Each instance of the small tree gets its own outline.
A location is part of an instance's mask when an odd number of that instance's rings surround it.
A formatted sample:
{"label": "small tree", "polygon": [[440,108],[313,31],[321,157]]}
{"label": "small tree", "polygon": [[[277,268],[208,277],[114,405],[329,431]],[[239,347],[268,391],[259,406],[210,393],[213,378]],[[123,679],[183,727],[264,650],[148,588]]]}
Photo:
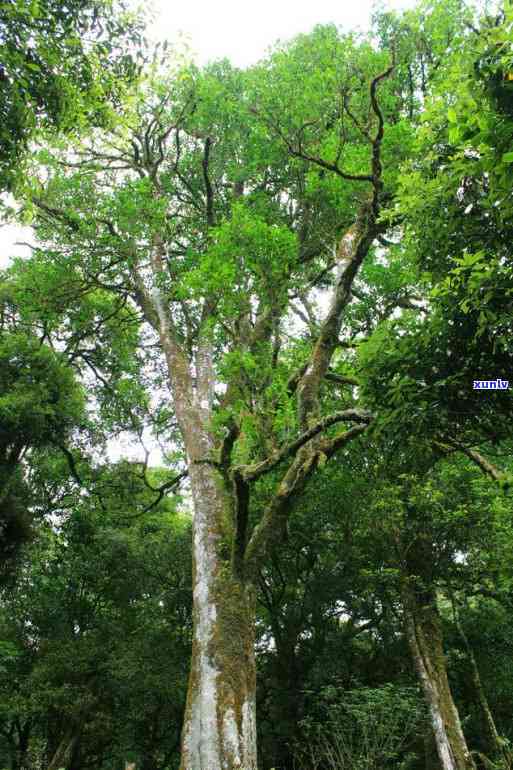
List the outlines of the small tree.
{"label": "small tree", "polygon": [[410,744],[426,717],[421,698],[417,691],[410,687],[398,687],[391,684],[375,689],[367,688],[341,692],[334,688],[328,688],[321,692],[321,706],[319,718],[305,721],[304,725],[310,738],[309,749],[297,758],[299,766],[313,770],[328,768],[332,770],[380,770],[385,767],[404,768],[408,767]]}

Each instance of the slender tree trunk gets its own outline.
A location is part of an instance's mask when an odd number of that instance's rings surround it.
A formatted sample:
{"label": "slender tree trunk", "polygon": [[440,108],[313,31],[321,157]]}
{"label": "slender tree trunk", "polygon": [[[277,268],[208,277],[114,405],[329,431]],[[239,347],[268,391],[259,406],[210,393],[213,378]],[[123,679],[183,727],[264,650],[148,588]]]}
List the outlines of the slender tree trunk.
{"label": "slender tree trunk", "polygon": [[32,766],[27,752],[22,753],[18,752],[15,757],[14,761],[12,765],[13,770],[32,770]]}
{"label": "slender tree trunk", "polygon": [[300,670],[293,642],[298,640],[294,635],[293,639],[285,642],[276,642],[276,656],[274,674],[276,697],[273,701],[273,708],[271,714],[272,721],[278,726],[279,730],[273,737],[273,743],[272,764],[281,770],[289,770],[294,764],[293,745],[299,734],[299,723],[301,718],[302,692],[304,685],[304,679],[309,667],[305,663]]}
{"label": "slender tree trunk", "polygon": [[28,753],[28,749],[23,751],[18,750],[15,755],[12,765],[13,770],[31,770],[32,766]]}
{"label": "slender tree trunk", "polygon": [[230,513],[225,491],[220,489],[216,471],[209,465],[192,463],[190,467],[195,510],[194,523],[194,633],[192,659],[182,743],[181,770],[256,770],[255,692],[256,688],[254,648],[255,597],[253,586],[234,576],[229,559],[229,548],[223,541],[222,522]]}
{"label": "slender tree trunk", "polygon": [[18,742],[15,750],[13,756],[12,766],[13,770],[31,770],[31,763],[29,755],[29,748],[31,729],[31,723],[29,719],[23,726],[18,721],[17,724]]}
{"label": "slender tree trunk", "polygon": [[467,652],[471,675],[470,678],[479,710],[486,744],[486,752],[494,759],[505,759],[504,750],[504,745],[499,735],[482,683],[479,671],[473,650],[461,623],[458,610],[453,599],[454,615],[457,627]]}
{"label": "slender tree trunk", "polygon": [[475,765],[469,751],[462,729],[458,711],[453,699],[448,680],[445,658],[443,650],[441,624],[433,591],[418,592],[409,580],[405,580],[403,588],[403,605],[407,638],[416,671],[428,705],[438,754],[443,770],[475,770]]}
{"label": "slender tree trunk", "polygon": [[68,762],[68,766],[69,770],[81,770],[82,766],[82,759],[81,742],[80,735],[75,742],[72,748]]}
{"label": "slender tree trunk", "polygon": [[73,727],[66,731],[48,765],[47,770],[59,770],[59,768],[65,768],[73,750],[75,744],[79,736],[77,729]]}

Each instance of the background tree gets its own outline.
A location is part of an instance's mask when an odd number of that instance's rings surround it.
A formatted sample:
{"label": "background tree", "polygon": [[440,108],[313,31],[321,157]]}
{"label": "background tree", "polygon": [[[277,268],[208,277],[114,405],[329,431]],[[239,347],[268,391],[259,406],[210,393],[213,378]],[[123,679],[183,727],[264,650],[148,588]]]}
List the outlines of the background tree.
{"label": "background tree", "polygon": [[2,125],[0,137],[0,190],[10,189],[22,180],[17,167],[29,142],[44,128],[53,127],[66,132],[73,132],[86,122],[102,126],[112,118],[112,111],[121,98],[123,80],[135,78],[138,64],[133,54],[142,41],[142,20],[135,14],[129,12],[125,4],[104,0],[73,0],[64,4],[51,0],[40,0],[28,4],[20,0],[11,0],[1,5],[0,16],[1,59],[0,64],[0,121]]}
{"label": "background tree", "polygon": [[24,551],[24,562],[16,586],[2,593],[0,619],[4,644],[0,729],[3,740],[2,766],[55,768],[64,766],[114,768],[132,756],[140,766],[152,770],[177,766],[187,679],[187,659],[190,652],[191,621],[189,517],[175,513],[173,501],[169,499],[144,512],[155,499],[137,474],[139,468],[124,464],[99,469],[95,496],[62,494],[53,499],[53,526],[40,525],[34,543]]}

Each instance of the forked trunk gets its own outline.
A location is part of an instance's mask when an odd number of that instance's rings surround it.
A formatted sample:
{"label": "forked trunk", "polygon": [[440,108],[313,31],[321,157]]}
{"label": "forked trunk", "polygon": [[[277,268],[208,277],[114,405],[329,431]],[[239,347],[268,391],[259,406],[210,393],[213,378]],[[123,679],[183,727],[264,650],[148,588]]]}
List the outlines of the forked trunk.
{"label": "forked trunk", "polygon": [[443,650],[441,623],[434,594],[430,591],[417,592],[415,588],[405,583],[403,590],[403,604],[406,630],[409,646],[420,683],[429,708],[433,732],[438,755],[443,770],[475,770],[475,765],[469,751],[462,729],[458,711],[453,699],[448,680],[445,658]]}
{"label": "forked trunk", "polygon": [[189,466],[194,502],[194,630],[192,660],[182,740],[181,770],[257,770],[256,745],[255,694],[256,686],[254,647],[255,601],[253,586],[234,576],[230,562],[230,547],[222,534],[229,529],[230,505],[213,468],[207,464],[193,463]]}

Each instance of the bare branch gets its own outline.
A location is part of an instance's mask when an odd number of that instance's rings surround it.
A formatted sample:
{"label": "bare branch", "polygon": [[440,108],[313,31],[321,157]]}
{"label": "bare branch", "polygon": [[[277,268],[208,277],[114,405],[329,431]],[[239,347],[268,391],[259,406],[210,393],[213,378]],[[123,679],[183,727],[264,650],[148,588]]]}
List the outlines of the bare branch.
{"label": "bare branch", "polygon": [[339,335],[342,322],[342,313],[351,300],[352,285],[359,268],[372,245],[379,228],[375,220],[374,205],[367,202],[362,205],[356,223],[347,231],[339,247],[339,265],[337,278],[328,312],[320,327],[320,331],[311,355],[310,361],[303,374],[297,389],[298,397],[298,412],[300,423],[303,428],[308,427],[308,422],[318,409],[319,389],[327,372],[334,352],[339,343]]}
{"label": "bare branch", "polygon": [[508,479],[508,474],[495,466],[479,452],[471,447],[467,447],[456,440],[448,438],[444,444],[442,441],[435,441],[434,446],[438,451],[445,455],[460,451],[470,459],[482,470],[484,474],[489,476],[495,481],[503,481]]}
{"label": "bare branch", "polygon": [[159,493],[156,499],[142,511],[140,515],[146,513],[156,507],[162,500],[166,493],[179,487],[183,480],[188,477],[188,471],[185,470],[172,479],[166,482],[156,489],[147,484],[153,491]]}
{"label": "bare branch", "polygon": [[255,466],[243,468],[239,468],[245,481],[253,481],[270,471],[286,458],[292,456],[304,445],[317,435],[338,422],[347,421],[354,421],[368,425],[372,420],[372,415],[368,412],[361,410],[353,409],[349,409],[326,416],[300,435],[297,439],[282,448],[275,454]]}
{"label": "bare branch", "polygon": [[377,97],[377,89],[380,83],[391,75],[395,67],[395,48],[392,53],[392,63],[386,70],[372,80],[370,88],[370,96],[372,108],[378,120],[378,127],[372,143],[372,175],[374,192],[372,205],[375,213],[377,216],[379,204],[379,197],[383,186],[382,177],[381,150],[381,146],[384,134],[384,118]]}
{"label": "bare branch", "polygon": [[475,449],[465,447],[465,446],[454,441],[451,441],[452,444],[470,459],[487,475],[496,481],[500,481],[506,479],[507,475],[504,471],[499,469],[495,466]]}

